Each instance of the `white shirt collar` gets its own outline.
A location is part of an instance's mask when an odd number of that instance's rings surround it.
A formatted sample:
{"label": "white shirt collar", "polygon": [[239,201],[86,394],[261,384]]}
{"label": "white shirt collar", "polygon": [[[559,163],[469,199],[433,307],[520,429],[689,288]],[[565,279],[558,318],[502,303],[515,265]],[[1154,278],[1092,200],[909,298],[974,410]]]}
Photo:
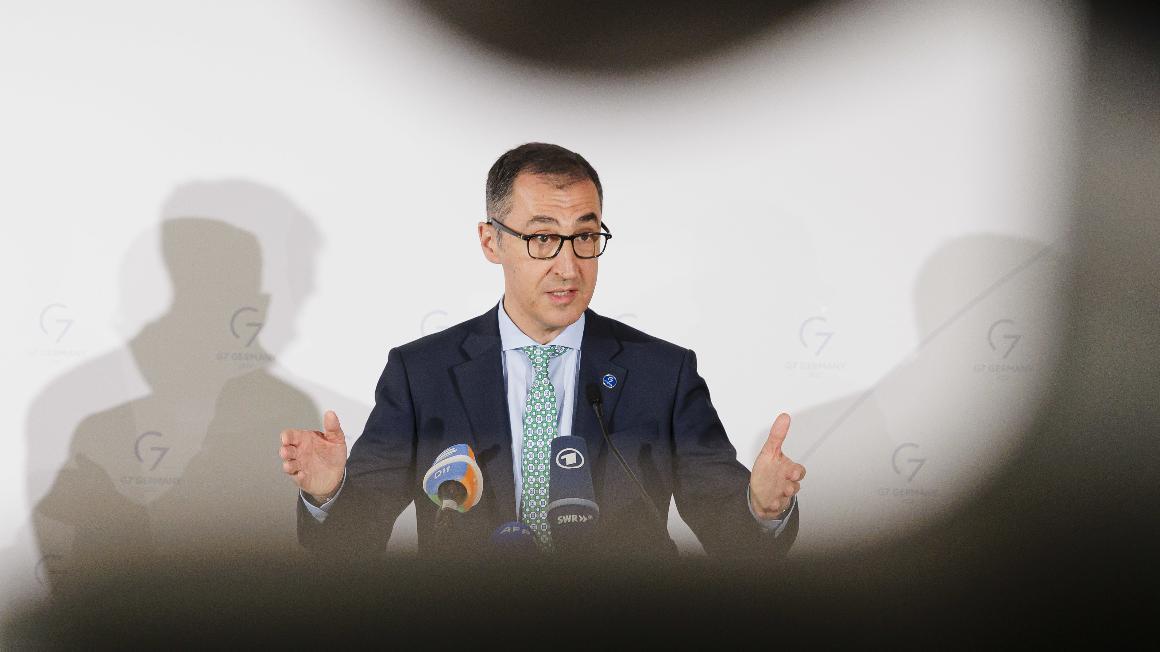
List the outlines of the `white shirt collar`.
{"label": "white shirt collar", "polygon": [[[532,339],[518,328],[507,313],[503,305],[502,295],[498,307],[498,319],[502,350],[506,351],[530,345],[539,346],[539,343]],[[582,342],[585,322],[585,313],[582,313],[578,320],[569,325],[548,344],[557,345],[579,350]]]}

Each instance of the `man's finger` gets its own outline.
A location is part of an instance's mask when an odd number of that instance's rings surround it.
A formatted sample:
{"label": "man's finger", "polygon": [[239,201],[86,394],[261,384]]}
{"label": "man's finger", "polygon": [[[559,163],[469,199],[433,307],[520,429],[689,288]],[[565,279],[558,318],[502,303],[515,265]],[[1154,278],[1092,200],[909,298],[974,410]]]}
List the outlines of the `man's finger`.
{"label": "man's finger", "polygon": [[787,435],[790,423],[790,418],[788,414],[784,413],[780,413],[773,423],[762,452],[776,456],[781,453],[781,446]]}
{"label": "man's finger", "polygon": [[805,477],[805,467],[796,463],[791,463],[786,468],[784,477],[789,480],[799,482]]}
{"label": "man's finger", "polygon": [[333,410],[328,410],[324,416],[323,422],[326,438],[332,439],[344,437],[339,420],[336,414]]}
{"label": "man's finger", "polygon": [[287,429],[282,431],[281,436],[281,441],[284,446],[298,446],[304,443],[304,439],[306,439],[317,431],[298,429]]}
{"label": "man's finger", "polygon": [[776,500],[766,507],[764,512],[763,517],[768,519],[777,516],[784,508],[780,501]]}

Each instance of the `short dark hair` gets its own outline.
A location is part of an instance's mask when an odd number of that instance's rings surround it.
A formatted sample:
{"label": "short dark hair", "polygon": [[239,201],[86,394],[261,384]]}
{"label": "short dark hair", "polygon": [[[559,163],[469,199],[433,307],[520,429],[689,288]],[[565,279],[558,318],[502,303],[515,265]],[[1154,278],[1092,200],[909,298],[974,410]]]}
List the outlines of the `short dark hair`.
{"label": "short dark hair", "polygon": [[560,177],[570,183],[590,179],[596,187],[601,207],[603,200],[603,191],[597,172],[581,155],[554,144],[533,142],[521,145],[506,152],[497,159],[489,171],[486,183],[486,209],[488,217],[503,217],[510,209],[512,187],[519,174],[525,172],[533,174]]}

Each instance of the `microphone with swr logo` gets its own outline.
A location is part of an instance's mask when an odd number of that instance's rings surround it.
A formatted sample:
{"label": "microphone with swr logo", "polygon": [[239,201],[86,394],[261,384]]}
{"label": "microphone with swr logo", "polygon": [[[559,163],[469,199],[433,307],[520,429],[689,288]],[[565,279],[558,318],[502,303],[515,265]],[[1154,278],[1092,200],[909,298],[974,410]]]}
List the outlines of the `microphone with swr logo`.
{"label": "microphone with swr logo", "polygon": [[586,442],[581,436],[558,436],[551,441],[549,484],[549,502],[547,506],[547,518],[555,548],[560,552],[565,553],[581,550],[590,543],[599,518],[599,508],[594,499],[594,490]]}

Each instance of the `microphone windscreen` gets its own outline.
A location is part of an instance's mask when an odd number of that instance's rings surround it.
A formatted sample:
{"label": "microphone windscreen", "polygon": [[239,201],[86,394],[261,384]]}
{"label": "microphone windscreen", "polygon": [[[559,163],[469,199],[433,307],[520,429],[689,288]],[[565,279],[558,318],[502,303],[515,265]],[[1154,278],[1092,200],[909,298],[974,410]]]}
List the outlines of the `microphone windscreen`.
{"label": "microphone windscreen", "polygon": [[538,550],[532,529],[522,522],[514,521],[505,523],[495,530],[490,538],[493,549],[497,552],[505,556],[509,555],[516,556],[535,554]]}
{"label": "microphone windscreen", "polygon": [[[466,444],[457,444],[446,449],[438,455],[424,476],[423,481],[424,491],[436,505],[443,506],[443,496],[467,494],[458,504],[456,509],[461,512],[466,512],[478,503],[482,495],[483,481],[481,472],[472,449]],[[457,483],[462,486],[462,493],[445,491],[441,497],[440,487],[446,482]]]}
{"label": "microphone windscreen", "polygon": [[561,550],[580,547],[587,542],[595,528],[599,514],[599,508],[595,501],[593,482],[585,438],[577,436],[562,436],[552,439],[549,478],[549,502],[547,506],[548,522],[554,544]]}

